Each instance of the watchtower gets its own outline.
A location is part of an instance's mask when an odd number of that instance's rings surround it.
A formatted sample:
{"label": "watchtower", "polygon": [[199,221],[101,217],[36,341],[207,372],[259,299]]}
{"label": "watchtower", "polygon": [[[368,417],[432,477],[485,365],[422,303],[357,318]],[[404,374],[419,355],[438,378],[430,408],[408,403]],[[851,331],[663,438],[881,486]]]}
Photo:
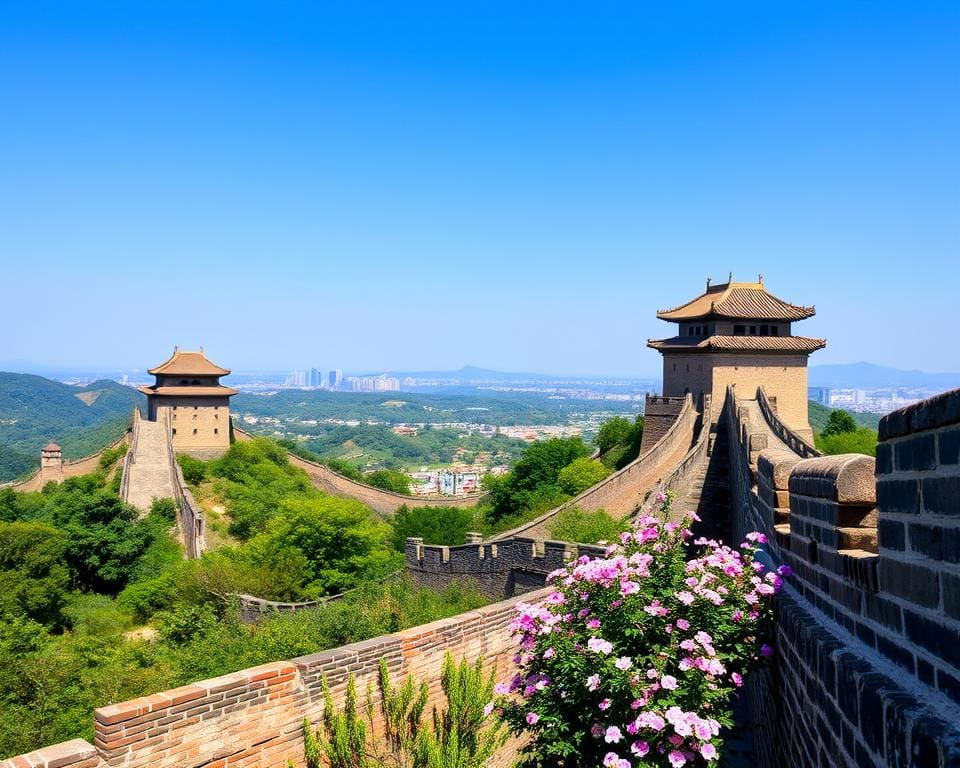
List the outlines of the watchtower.
{"label": "watchtower", "polygon": [[731,275],[727,283],[712,285],[708,278],[705,292],[675,309],[657,311],[658,318],[678,325],[677,335],[666,339],[648,341],[648,346],[663,354],[663,394],[667,396],[710,394],[714,403],[722,404],[728,384],[735,384],[741,396],[752,397],[758,386],[763,386],[768,396],[776,399],[778,415],[785,424],[813,442],[808,418],[807,367],[808,355],[826,345],[825,340],[792,335],[792,324],[815,315],[815,308],[791,304],[766,291],[761,274],[757,282],[733,282]]}
{"label": "watchtower", "polygon": [[165,421],[169,415],[174,451],[206,459],[222,455],[230,446],[230,420],[229,399],[237,390],[221,385],[218,379],[231,371],[217,366],[206,357],[203,351],[185,351],[175,348],[173,355],[164,363],[148,372],[156,377],[155,385],[140,387],[140,391],[147,396],[147,421]]}

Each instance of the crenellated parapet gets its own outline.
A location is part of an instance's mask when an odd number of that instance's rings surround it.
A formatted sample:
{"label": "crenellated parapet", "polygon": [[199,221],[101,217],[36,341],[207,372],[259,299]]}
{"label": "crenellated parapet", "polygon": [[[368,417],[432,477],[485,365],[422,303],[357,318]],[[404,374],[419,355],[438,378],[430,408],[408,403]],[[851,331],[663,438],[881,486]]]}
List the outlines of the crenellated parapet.
{"label": "crenellated parapet", "polygon": [[550,540],[539,542],[533,538],[516,536],[493,543],[482,543],[479,534],[473,534],[471,543],[458,546],[426,545],[421,538],[408,538],[406,544],[406,570],[416,584],[441,589],[458,580],[465,580],[475,583],[486,596],[495,599],[514,596],[544,587],[546,575],[580,555],[603,556],[605,546],[572,543]]}
{"label": "crenellated parapet", "polygon": [[[808,451],[773,430],[766,404],[738,398],[735,388],[729,388],[724,416],[733,436],[730,467],[734,537],[738,540],[755,529],[769,538],[764,548],[772,566],[788,565],[793,572],[778,600],[776,662],[773,674],[756,678],[748,691],[761,726],[756,730],[757,766],[950,766],[960,764],[960,417],[960,389],[889,415],[881,423],[877,459],[860,455],[803,457]],[[758,450],[764,432],[769,445]]]}

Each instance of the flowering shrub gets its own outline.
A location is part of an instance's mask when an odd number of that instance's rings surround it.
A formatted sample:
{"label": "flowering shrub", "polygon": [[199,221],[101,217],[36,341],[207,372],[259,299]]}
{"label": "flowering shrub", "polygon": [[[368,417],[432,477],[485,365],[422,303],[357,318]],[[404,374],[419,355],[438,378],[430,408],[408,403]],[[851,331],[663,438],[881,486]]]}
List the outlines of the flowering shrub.
{"label": "flowering shrub", "polygon": [[760,636],[770,617],[772,599],[787,569],[769,573],[754,557],[757,544],[767,541],[761,533],[751,533],[738,551],[711,540],[697,539],[700,555],[689,561],[685,543],[692,535],[684,525],[644,517],[599,559],[579,558],[547,577],[554,590],[538,605],[520,604],[512,629],[519,642],[518,671],[511,683],[498,686],[496,707],[515,733],[530,737],[522,757],[534,765],[627,768],[711,764],[720,756],[720,726],[730,724],[730,701],[748,671],[773,652]]}

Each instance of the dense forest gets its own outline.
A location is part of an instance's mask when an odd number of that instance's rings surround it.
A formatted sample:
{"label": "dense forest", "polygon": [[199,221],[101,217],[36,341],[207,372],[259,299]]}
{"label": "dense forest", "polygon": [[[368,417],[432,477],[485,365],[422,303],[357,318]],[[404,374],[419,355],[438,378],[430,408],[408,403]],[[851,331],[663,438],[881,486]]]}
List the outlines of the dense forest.
{"label": "dense forest", "polygon": [[144,399],[135,389],[105,379],[83,387],[70,386],[35,375],[0,372],[0,483],[28,474],[38,466],[40,448],[52,439],[61,446],[67,459],[90,455],[121,436],[130,423],[132,409]]}

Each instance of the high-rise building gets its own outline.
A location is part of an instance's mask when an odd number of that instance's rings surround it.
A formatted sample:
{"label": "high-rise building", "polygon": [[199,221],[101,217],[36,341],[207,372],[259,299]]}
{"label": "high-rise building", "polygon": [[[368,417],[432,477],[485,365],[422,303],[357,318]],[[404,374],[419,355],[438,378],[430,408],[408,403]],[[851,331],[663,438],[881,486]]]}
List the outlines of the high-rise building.
{"label": "high-rise building", "polygon": [[322,382],[322,376],[320,371],[316,368],[311,368],[310,371],[309,382],[309,386],[315,388],[321,386]]}
{"label": "high-rise building", "polygon": [[330,389],[338,389],[341,387],[343,380],[343,375],[342,370],[338,369],[330,370],[328,376],[328,385]]}

